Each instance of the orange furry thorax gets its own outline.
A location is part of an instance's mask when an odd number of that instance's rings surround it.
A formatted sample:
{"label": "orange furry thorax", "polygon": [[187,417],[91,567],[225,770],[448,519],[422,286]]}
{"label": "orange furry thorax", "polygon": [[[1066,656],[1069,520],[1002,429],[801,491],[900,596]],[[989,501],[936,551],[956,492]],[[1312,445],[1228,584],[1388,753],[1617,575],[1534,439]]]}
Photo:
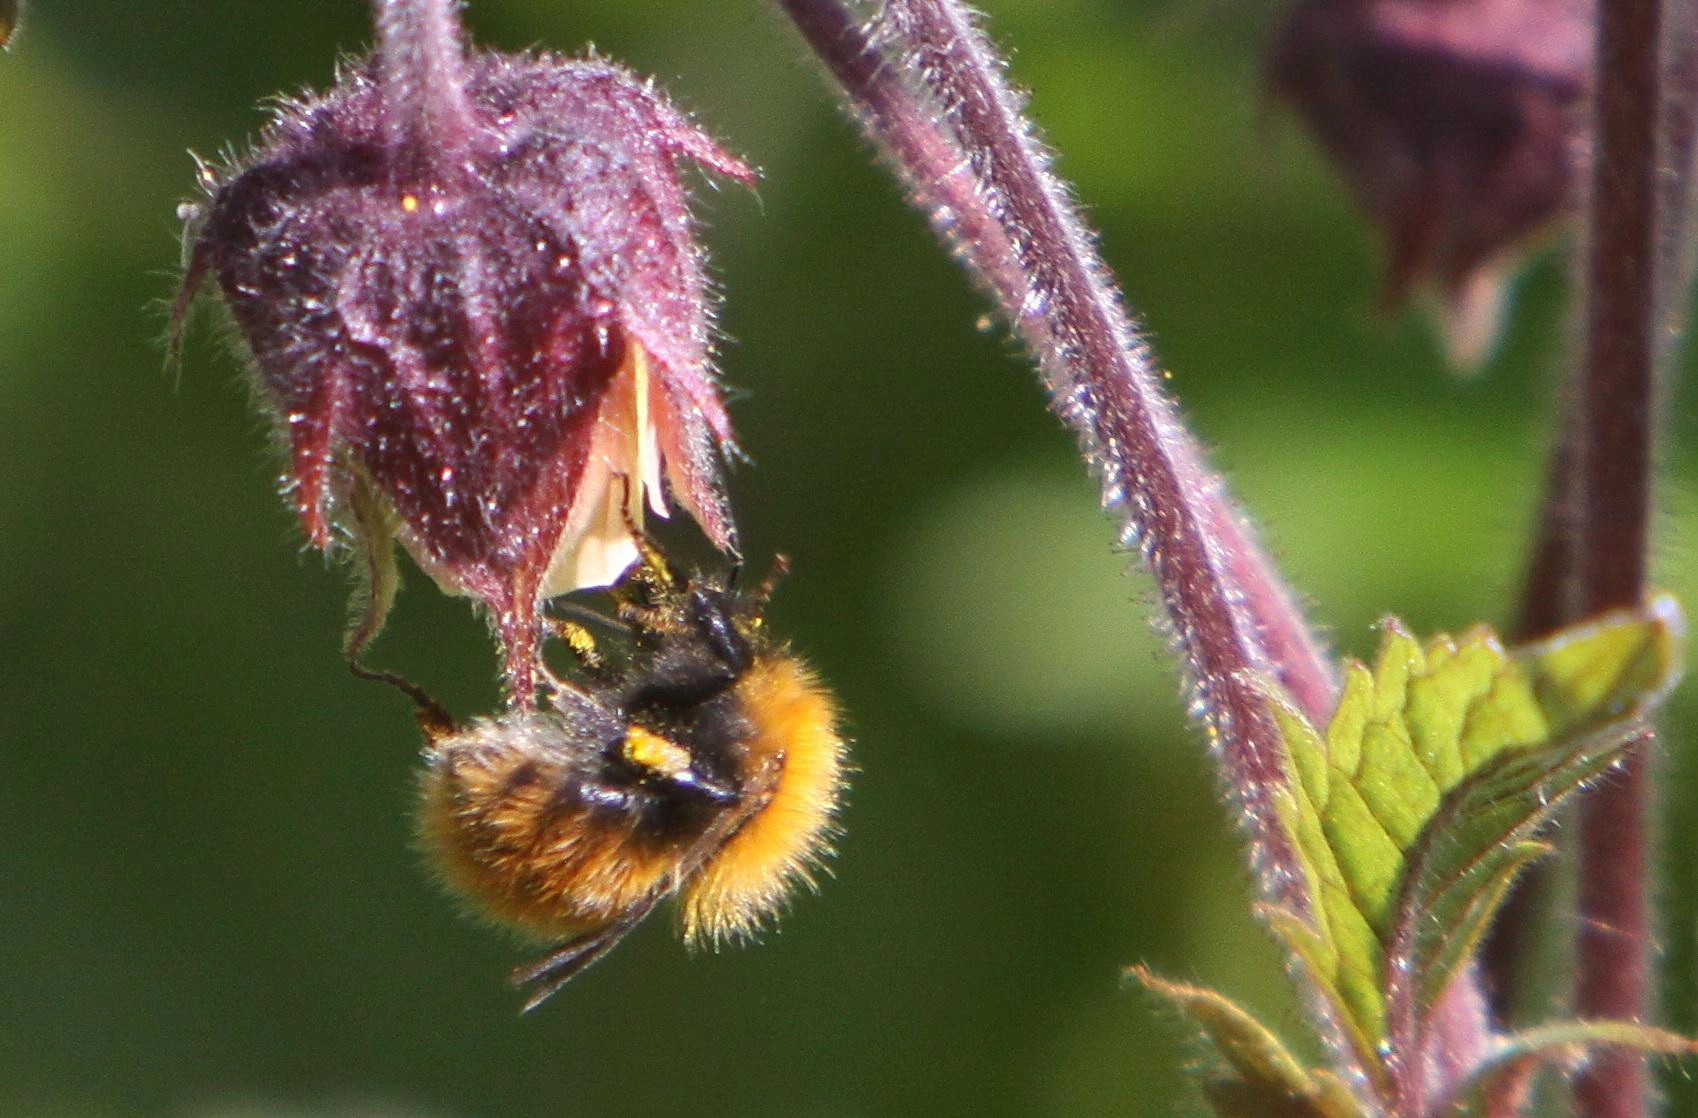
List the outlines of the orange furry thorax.
{"label": "orange furry thorax", "polygon": [[837,729],[838,715],[835,700],[808,667],[789,654],[765,657],[737,685],[736,692],[755,731],[748,748],[754,759],[778,758],[783,764],[770,802],[738,830],[685,891],[682,912],[683,934],[694,944],[750,935],[779,910],[794,884],[815,885],[814,871],[829,850],[834,815],[844,780],[844,746]]}

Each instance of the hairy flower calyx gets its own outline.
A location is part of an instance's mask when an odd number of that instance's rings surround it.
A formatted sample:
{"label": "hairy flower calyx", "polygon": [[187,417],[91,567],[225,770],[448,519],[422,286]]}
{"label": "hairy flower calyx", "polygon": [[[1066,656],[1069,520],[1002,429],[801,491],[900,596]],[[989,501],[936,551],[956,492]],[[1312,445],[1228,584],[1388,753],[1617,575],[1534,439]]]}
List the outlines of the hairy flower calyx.
{"label": "hairy flower calyx", "polygon": [[[647,83],[608,61],[463,51],[449,2],[380,3],[378,51],[345,71],[330,91],[283,104],[250,157],[203,174],[208,200],[189,209],[191,249],[177,320],[204,279],[215,279],[251,353],[259,388],[289,447],[288,490],[312,544],[328,550],[342,531],[379,568],[394,537],[442,587],[480,601],[502,641],[513,699],[529,706],[538,672],[540,602],[551,594],[612,581],[633,557],[624,520],[678,501],[721,549],[734,547],[734,528],[720,483],[721,457],[734,443],[710,360],[712,299],[679,171],[686,161],[747,183],[755,176]],[[370,639],[382,618],[379,606],[355,643]]]}

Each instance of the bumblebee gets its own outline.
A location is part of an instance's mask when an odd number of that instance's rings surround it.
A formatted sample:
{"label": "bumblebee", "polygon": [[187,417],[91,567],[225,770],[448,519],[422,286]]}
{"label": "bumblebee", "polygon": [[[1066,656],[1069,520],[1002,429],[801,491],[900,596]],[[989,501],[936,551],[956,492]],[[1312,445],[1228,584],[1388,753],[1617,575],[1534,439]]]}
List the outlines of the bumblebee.
{"label": "bumblebee", "polygon": [[[492,918],[558,944],[553,951],[510,975],[531,1010],[608,952],[667,897],[676,895],[681,936],[693,947],[749,938],[775,916],[796,885],[810,886],[829,848],[847,767],[835,700],[811,670],[765,630],[764,608],[784,563],[754,592],[737,590],[734,578],[682,577],[647,538],[638,535],[640,558],[612,589],[616,609],[611,619],[584,609],[555,627],[579,665],[573,679],[556,683],[545,706],[459,726],[411,685],[427,735],[419,828],[421,840],[448,885]],[[591,627],[599,623],[624,632],[623,650],[610,660]]]}

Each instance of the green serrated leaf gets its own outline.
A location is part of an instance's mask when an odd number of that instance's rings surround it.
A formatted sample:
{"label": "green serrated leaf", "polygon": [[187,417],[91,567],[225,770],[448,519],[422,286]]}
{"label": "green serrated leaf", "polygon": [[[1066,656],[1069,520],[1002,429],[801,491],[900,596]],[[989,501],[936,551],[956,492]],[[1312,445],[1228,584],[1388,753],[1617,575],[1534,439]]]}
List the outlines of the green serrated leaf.
{"label": "green serrated leaf", "polygon": [[[1472,958],[1516,876],[1533,861],[1549,852],[1547,844],[1526,841],[1507,843],[1495,849],[1478,866],[1458,875],[1455,887],[1444,898],[1450,905],[1436,903],[1423,910],[1418,902],[1409,906],[1412,913],[1421,912],[1430,918],[1418,926],[1409,986],[1416,994],[1416,1007],[1434,1005],[1456,974]],[[1388,983],[1388,996],[1397,988]]]}
{"label": "green serrated leaf", "polygon": [[[1388,1033],[1389,953],[1403,934],[1397,971],[1413,1005],[1429,1006],[1471,954],[1516,873],[1544,849],[1531,838],[1552,804],[1611,764],[1632,735],[1632,727],[1666,691],[1678,673],[1679,607],[1665,596],[1636,611],[1619,611],[1510,652],[1484,627],[1421,644],[1394,622],[1385,623],[1382,647],[1373,667],[1348,665],[1340,704],[1323,736],[1271,680],[1258,681],[1280,728],[1294,781],[1275,798],[1280,820],[1297,852],[1317,915],[1270,914],[1270,925],[1315,977],[1367,1068],[1378,1068]],[[1420,858],[1420,881],[1411,882],[1412,864]]]}
{"label": "green serrated leaf", "polygon": [[1200,1033],[1217,1059],[1200,1071],[1201,1089],[1220,1118],[1363,1118],[1363,1109],[1342,1081],[1325,1071],[1308,1069],[1289,1052],[1279,1038],[1234,1001],[1206,988],[1166,980],[1141,967],[1130,967],[1125,975],[1180,1012]]}
{"label": "green serrated leaf", "polygon": [[1391,983],[1389,997],[1407,996],[1412,1007],[1432,1005],[1474,950],[1518,870],[1547,850],[1531,838],[1567,797],[1615,763],[1641,731],[1631,720],[1576,737],[1564,736],[1541,745],[1511,748],[1498,753],[1452,791],[1411,855],[1392,956],[1406,964],[1393,972],[1408,979]]}
{"label": "green serrated leaf", "polygon": [[1669,1031],[1630,1022],[1612,1021],[1565,1021],[1537,1027],[1507,1036],[1439,1112],[1446,1118],[1480,1118],[1502,1110],[1491,1105],[1497,1093],[1506,1089],[1512,1080],[1524,1080],[1536,1067],[1561,1062],[1579,1062],[1590,1050],[1600,1048],[1627,1048],[1654,1055],[1675,1056],[1698,1055],[1698,1042]]}

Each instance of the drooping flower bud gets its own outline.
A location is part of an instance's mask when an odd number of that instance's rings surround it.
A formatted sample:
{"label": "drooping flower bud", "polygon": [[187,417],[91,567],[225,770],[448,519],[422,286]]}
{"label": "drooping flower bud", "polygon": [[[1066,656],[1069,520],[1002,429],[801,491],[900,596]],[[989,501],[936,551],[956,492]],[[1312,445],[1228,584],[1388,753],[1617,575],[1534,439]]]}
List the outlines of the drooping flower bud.
{"label": "drooping flower bud", "polygon": [[1300,0],[1291,11],[1275,44],[1269,75],[1275,92],[1296,108],[1339,168],[1386,243],[1386,303],[1397,307],[1413,293],[1434,298],[1452,364],[1468,369],[1488,357],[1497,335],[1510,274],[1531,242],[1572,209],[1582,177],[1586,100],[1594,31],[1592,0]]}
{"label": "drooping flower bud", "polygon": [[541,601],[552,594],[611,582],[636,555],[625,520],[677,500],[720,548],[734,548],[733,525],[720,483],[721,456],[734,444],[710,363],[711,298],[679,169],[688,161],[747,183],[755,176],[646,83],[608,61],[464,51],[452,0],[378,0],[378,48],[323,94],[284,103],[248,158],[203,173],[209,200],[188,210],[192,246],[177,321],[203,279],[214,277],[251,352],[259,386],[289,445],[288,489],[313,545],[328,550],[346,532],[374,572],[366,618],[349,637],[355,650],[374,635],[386,608],[393,536],[445,590],[480,600],[502,641],[513,700],[530,706],[538,668]]}

